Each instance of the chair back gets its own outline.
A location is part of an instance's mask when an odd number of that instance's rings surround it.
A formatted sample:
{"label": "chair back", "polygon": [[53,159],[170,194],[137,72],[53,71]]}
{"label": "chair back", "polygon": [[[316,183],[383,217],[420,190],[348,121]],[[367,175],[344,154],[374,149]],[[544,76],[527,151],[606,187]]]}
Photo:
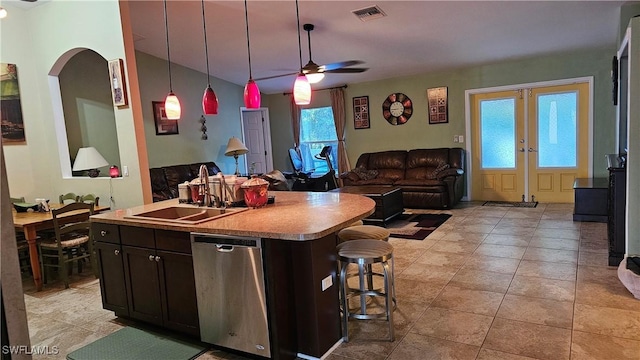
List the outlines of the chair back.
{"label": "chair back", "polygon": [[[62,208],[51,210],[54,226],[56,240],[59,248],[62,240],[72,237],[85,236],[90,236],[90,224],[89,217],[93,215],[94,207],[93,203],[74,202],[64,206]],[[78,213],[70,214],[72,212],[76,212]]]}
{"label": "chair back", "polygon": [[16,198],[12,197],[10,197],[10,200],[12,204],[17,203],[23,203],[25,202],[25,198],[23,197]]}
{"label": "chair back", "polygon": [[294,148],[290,148],[289,151],[289,155],[293,168],[296,173],[303,171],[303,166],[302,159],[299,152],[299,149]]}
{"label": "chair back", "polygon": [[78,196],[74,193],[65,193],[67,194],[60,195],[59,198],[59,203],[61,204],[65,204],[65,201],[69,202],[69,201],[66,200],[71,200],[70,202],[79,202],[80,198],[79,196]]}
{"label": "chair back", "polygon": [[88,194],[80,196],[80,202],[87,203],[93,203],[96,205],[94,206],[99,206],[99,197],[98,197],[93,194]]}

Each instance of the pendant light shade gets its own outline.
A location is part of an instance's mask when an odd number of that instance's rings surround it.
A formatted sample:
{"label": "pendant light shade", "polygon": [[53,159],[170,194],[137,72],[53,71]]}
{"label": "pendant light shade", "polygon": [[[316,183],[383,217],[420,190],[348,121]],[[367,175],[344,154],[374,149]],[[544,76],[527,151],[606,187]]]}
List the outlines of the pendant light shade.
{"label": "pendant light shade", "polygon": [[208,53],[207,33],[206,29],[205,8],[205,2],[202,0],[201,2],[202,12],[203,26],[204,38],[205,52],[207,75],[207,87],[204,92],[202,102],[203,111],[205,115],[214,115],[218,113],[218,101],[217,97],[210,84],[209,60]]}
{"label": "pendant light shade", "polygon": [[164,10],[165,26],[166,34],[167,54],[167,58],[169,78],[170,91],[166,98],[165,103],[165,110],[168,120],[178,120],[181,115],[181,108],[180,103],[177,97],[172,90],[171,65],[170,53],[169,38],[168,22],[167,9],[167,0],[164,0]]}
{"label": "pendant light shade", "polygon": [[294,98],[296,105],[306,105],[310,104],[311,100],[311,87],[306,75],[303,73],[299,73],[295,81],[294,86],[293,92]]}
{"label": "pendant light shade", "polygon": [[261,104],[261,98],[260,91],[258,86],[252,78],[250,78],[245,86],[244,91],[244,101],[246,108],[251,109],[256,109],[260,108]]}
{"label": "pendant light shade", "polygon": [[165,100],[165,110],[167,119],[172,120],[178,120],[181,115],[181,108],[180,103],[176,95],[171,91],[167,96]]}
{"label": "pendant light shade", "polygon": [[311,100],[311,88],[309,80],[303,71],[302,60],[302,53],[300,35],[299,11],[298,4],[298,0],[296,0],[297,33],[298,35],[299,56],[300,64],[300,71],[294,83],[293,93],[295,105],[306,105],[310,104]]}
{"label": "pendant light shade", "polygon": [[216,95],[210,85],[206,89],[203,96],[202,103],[203,111],[205,115],[214,115],[218,113],[218,100]]}
{"label": "pendant light shade", "polygon": [[244,99],[245,107],[249,109],[255,109],[260,108],[261,98],[260,92],[258,86],[255,82],[252,77],[251,54],[250,49],[250,45],[249,30],[248,19],[247,0],[245,0],[244,3],[245,11],[245,15],[246,33],[248,54],[249,74],[249,80],[245,86],[244,93]]}

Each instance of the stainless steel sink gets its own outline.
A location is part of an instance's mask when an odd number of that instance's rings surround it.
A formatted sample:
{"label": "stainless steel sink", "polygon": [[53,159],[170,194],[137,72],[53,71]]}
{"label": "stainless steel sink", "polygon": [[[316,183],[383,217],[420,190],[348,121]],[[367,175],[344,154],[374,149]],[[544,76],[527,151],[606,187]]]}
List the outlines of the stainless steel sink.
{"label": "stainless steel sink", "polygon": [[161,209],[149,211],[131,215],[126,215],[125,218],[143,220],[148,220],[166,223],[185,224],[196,224],[212,220],[247,210],[249,208],[219,208],[176,206]]}

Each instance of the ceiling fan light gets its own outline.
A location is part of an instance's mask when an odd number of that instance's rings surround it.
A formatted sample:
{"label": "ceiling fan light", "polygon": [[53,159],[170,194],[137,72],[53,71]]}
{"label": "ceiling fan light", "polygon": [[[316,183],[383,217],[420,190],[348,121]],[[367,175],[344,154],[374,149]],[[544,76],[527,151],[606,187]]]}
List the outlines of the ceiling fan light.
{"label": "ceiling fan light", "polygon": [[181,115],[181,108],[179,100],[176,95],[171,91],[167,96],[165,102],[165,112],[168,120],[178,120]]}
{"label": "ceiling fan light", "polygon": [[307,79],[310,84],[314,84],[320,82],[324,77],[325,76],[324,73],[321,73],[317,72],[315,73],[307,73],[306,75]]}
{"label": "ceiling fan light", "polygon": [[311,100],[311,87],[306,75],[301,72],[297,77],[295,81],[293,90],[294,100],[297,105],[306,105],[310,104]]}
{"label": "ceiling fan light", "polygon": [[210,85],[208,85],[203,95],[202,103],[203,111],[205,115],[214,115],[218,114],[218,105],[219,105],[217,97]]}
{"label": "ceiling fan light", "polygon": [[250,78],[245,86],[244,93],[244,99],[245,107],[249,109],[256,109],[260,108],[261,104],[261,98],[260,91],[256,82],[251,78]]}

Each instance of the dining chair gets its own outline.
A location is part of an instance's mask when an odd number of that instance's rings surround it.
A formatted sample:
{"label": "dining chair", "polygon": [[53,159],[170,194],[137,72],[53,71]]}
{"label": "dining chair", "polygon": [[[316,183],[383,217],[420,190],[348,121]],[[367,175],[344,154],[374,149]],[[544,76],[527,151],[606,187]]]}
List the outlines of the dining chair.
{"label": "dining chair", "polygon": [[[39,243],[40,264],[43,271],[43,283],[47,284],[47,268],[54,268],[58,269],[58,273],[64,282],[65,288],[69,288],[69,273],[72,272],[72,266],[69,268],[69,263],[78,262],[78,273],[82,273],[82,263],[84,259],[88,259],[95,274],[96,268],[92,263],[93,249],[93,242],[91,238],[89,217],[93,214],[94,208],[94,203],[86,203],[78,202],[68,204],[61,208],[52,210],[53,221],[55,233],[55,237],[52,239],[44,240]],[[73,211],[80,212],[79,214],[67,214]]]}
{"label": "dining chair", "polygon": [[23,197],[13,198],[15,197],[10,197],[10,200],[12,204],[17,203],[23,203],[25,202],[25,198]]}
{"label": "dining chair", "polygon": [[80,200],[80,196],[78,196],[74,193],[65,193],[67,194],[60,195],[59,198],[59,203],[61,204],[65,204],[65,201],[70,200],[72,201],[70,202],[79,202]]}
{"label": "dining chair", "polygon": [[96,207],[99,206],[99,197],[98,197],[93,194],[88,194],[80,196],[80,202],[87,203],[94,203]]}

